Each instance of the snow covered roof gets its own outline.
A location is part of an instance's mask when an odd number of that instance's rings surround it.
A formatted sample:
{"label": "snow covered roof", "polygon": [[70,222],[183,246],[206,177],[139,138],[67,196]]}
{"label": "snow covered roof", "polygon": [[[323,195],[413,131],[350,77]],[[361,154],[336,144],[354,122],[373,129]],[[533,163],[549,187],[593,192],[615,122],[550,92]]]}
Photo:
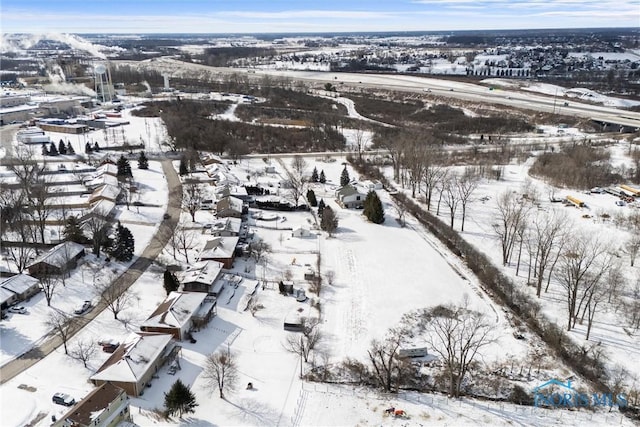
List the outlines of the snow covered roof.
{"label": "snow covered roof", "polygon": [[204,247],[199,257],[200,260],[223,258],[232,258],[234,254],[239,238],[237,237],[218,237],[206,242]]}
{"label": "snow covered roof", "polygon": [[116,203],[113,201],[105,199],[101,199],[96,202],[91,208],[90,213],[102,216],[109,216],[116,206]]}
{"label": "snow covered roof", "polygon": [[74,242],[65,242],[56,246],[47,252],[41,255],[26,267],[28,268],[39,263],[43,263],[60,268],[64,267],[70,260],[74,258],[84,251],[84,246]]}
{"label": "snow covered roof", "polygon": [[90,379],[95,380],[129,382],[137,382],[154,363],[165,351],[172,341],[174,336],[168,334],[133,333],[109,358]]}
{"label": "snow covered roof", "polygon": [[171,292],[167,297],[156,309],[146,321],[141,324],[141,329],[145,327],[170,327],[181,328],[188,322],[198,310],[207,296],[207,294],[198,292]]}
{"label": "snow covered roof", "polygon": [[120,193],[120,188],[117,186],[109,184],[106,184],[101,186],[94,190],[89,199],[91,204],[94,200],[100,197],[110,200],[115,201]]}
{"label": "snow covered roof", "polygon": [[90,187],[97,187],[103,185],[110,184],[108,185],[118,186],[118,179],[114,176],[107,174],[103,174],[88,181],[84,184]]}
{"label": "snow covered roof", "polygon": [[226,231],[237,233],[241,232],[240,231],[241,225],[242,222],[240,218],[226,217],[227,218],[218,219],[216,222],[212,223],[211,230],[212,233]]}
{"label": "snow covered roof", "polygon": [[242,212],[243,203],[242,200],[232,196],[228,196],[220,199],[217,203],[217,211],[220,212],[226,210],[231,210],[240,213]]}
{"label": "snow covered roof", "polygon": [[96,168],[97,173],[98,171],[98,175],[106,174],[114,176],[118,176],[117,175],[118,170],[116,165],[111,163],[105,163]]}
{"label": "snow covered roof", "polygon": [[39,283],[38,279],[28,275],[24,274],[19,274],[14,276],[6,278],[0,281],[0,287],[4,289],[8,290],[14,293],[19,294],[29,291],[31,289]]}
{"label": "snow covered roof", "polygon": [[220,274],[223,264],[217,261],[212,260],[208,261],[199,262],[190,267],[183,275],[182,283],[201,283],[211,285],[217,279]]}
{"label": "snow covered roof", "polygon": [[354,186],[347,184],[336,191],[336,196],[339,197],[344,197],[357,194],[361,194],[359,190]]}
{"label": "snow covered roof", "polygon": [[[85,426],[92,425],[93,421],[97,419],[101,422],[107,421],[99,418],[109,407],[115,400],[120,400],[122,406],[128,405],[128,400],[124,390],[108,382],[106,382],[99,387],[93,390],[65,414],[61,419],[68,420],[74,425]],[[121,413],[121,409],[113,411],[117,414]]]}
{"label": "snow covered roof", "polygon": [[216,193],[219,197],[236,196],[247,196],[248,194],[246,189],[244,186],[236,185],[225,184],[216,188]]}

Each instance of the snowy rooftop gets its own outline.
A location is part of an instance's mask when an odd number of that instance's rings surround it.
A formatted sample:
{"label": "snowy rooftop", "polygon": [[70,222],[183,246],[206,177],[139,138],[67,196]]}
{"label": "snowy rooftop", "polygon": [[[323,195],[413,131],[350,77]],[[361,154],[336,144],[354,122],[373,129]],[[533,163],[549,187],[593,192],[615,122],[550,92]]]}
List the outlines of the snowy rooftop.
{"label": "snowy rooftop", "polygon": [[142,323],[141,328],[146,327],[173,327],[180,328],[188,322],[198,310],[207,296],[205,293],[193,292],[171,292],[167,297],[156,309],[146,321]]}
{"label": "snowy rooftop", "polygon": [[232,210],[236,212],[241,212],[242,210],[243,204],[242,200],[232,196],[228,196],[220,199],[217,203],[217,211],[219,212],[223,211],[227,209]]}
{"label": "snowy rooftop", "polygon": [[212,223],[211,231],[212,233],[226,231],[230,232],[239,233],[241,228],[241,224],[242,222],[240,218],[227,217],[225,218],[219,219]]}
{"label": "snowy rooftop", "polygon": [[90,197],[90,202],[93,202],[96,198],[101,197],[114,201],[115,201],[120,193],[120,188],[116,186],[110,184],[106,184],[94,190]]}
{"label": "snowy rooftop", "polygon": [[[92,391],[64,415],[63,419],[66,421],[68,420],[74,425],[83,425],[87,426],[92,424],[95,419],[99,419],[100,415],[105,412],[114,401],[121,399],[124,405],[128,402],[126,396],[122,397],[124,390],[107,382]],[[104,422],[106,420],[99,420]],[[120,411],[116,411],[118,414]]]}
{"label": "snowy rooftop", "polygon": [[231,258],[235,251],[239,238],[237,237],[218,237],[206,242],[204,247],[198,259],[204,260],[218,258]]}
{"label": "snowy rooftop", "polygon": [[213,283],[217,279],[220,274],[223,264],[217,261],[210,260],[212,261],[207,261],[199,262],[190,267],[183,275],[182,283],[201,283],[209,285]]}
{"label": "snowy rooftop", "polygon": [[19,294],[26,292],[39,282],[37,278],[24,274],[19,274],[14,276],[4,279],[0,281],[0,288],[8,290],[14,293]]}
{"label": "snowy rooftop", "polygon": [[39,263],[45,263],[52,266],[59,267],[63,267],[69,260],[74,258],[85,250],[84,246],[74,242],[65,242],[56,246],[47,252],[35,259],[32,263],[27,266],[27,268]]}
{"label": "snowy rooftop", "polygon": [[129,338],[124,344],[123,343],[90,379],[95,380],[131,382],[137,381],[162,354],[173,339],[173,335],[163,334],[156,334],[134,333]]}

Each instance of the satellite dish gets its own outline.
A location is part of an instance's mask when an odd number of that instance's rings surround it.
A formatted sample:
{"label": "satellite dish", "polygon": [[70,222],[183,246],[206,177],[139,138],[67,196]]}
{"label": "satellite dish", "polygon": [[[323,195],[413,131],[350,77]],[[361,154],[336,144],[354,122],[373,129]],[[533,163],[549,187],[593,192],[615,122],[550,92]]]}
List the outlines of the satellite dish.
{"label": "satellite dish", "polygon": [[99,64],[95,66],[94,69],[95,74],[103,74],[106,72],[106,68],[104,64]]}

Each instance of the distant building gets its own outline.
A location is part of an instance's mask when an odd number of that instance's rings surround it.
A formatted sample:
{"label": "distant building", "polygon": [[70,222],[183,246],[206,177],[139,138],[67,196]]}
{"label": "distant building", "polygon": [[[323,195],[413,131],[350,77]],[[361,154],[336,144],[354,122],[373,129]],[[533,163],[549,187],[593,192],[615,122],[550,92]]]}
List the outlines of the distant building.
{"label": "distant building", "polygon": [[125,390],[116,386],[109,382],[105,382],[99,387],[93,390],[79,402],[72,407],[66,414],[53,424],[53,427],[113,427],[117,426],[122,422],[131,422],[130,405],[129,399]]}

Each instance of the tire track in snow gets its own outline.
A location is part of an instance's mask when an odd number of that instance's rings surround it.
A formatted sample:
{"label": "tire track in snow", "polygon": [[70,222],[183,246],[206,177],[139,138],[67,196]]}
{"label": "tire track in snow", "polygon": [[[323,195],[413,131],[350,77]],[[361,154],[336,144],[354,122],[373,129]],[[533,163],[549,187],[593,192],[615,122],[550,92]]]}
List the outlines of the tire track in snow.
{"label": "tire track in snow", "polygon": [[366,329],[366,324],[363,319],[363,308],[365,295],[363,283],[358,273],[357,264],[353,251],[346,249],[341,259],[341,263],[344,263],[345,271],[349,273],[347,285],[349,289],[348,308],[343,314],[343,323],[345,327],[345,350],[344,354],[349,354],[349,352],[359,341],[365,335]]}

